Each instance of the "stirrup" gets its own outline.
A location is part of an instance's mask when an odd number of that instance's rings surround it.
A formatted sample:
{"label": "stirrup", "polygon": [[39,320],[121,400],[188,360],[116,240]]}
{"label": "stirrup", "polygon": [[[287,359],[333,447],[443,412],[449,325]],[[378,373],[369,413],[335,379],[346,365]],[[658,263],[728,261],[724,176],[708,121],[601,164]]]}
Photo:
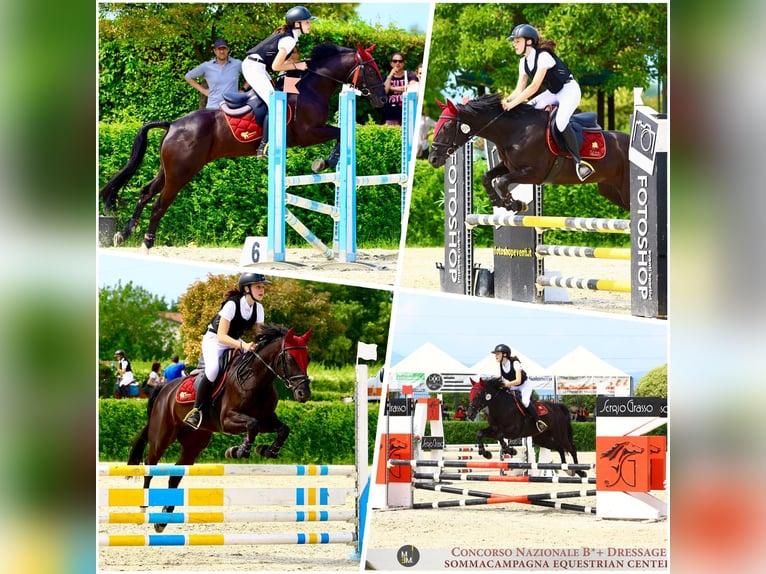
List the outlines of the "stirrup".
{"label": "stirrup", "polygon": [[581,182],[583,181],[592,175],[595,171],[592,165],[585,161],[581,161],[575,165],[575,170],[577,175]]}
{"label": "stirrup", "polygon": [[184,417],[183,422],[195,430],[198,430],[201,424],[202,420],[202,413],[200,409],[195,407]]}
{"label": "stirrup", "polygon": [[256,152],[256,157],[259,158],[267,158],[268,156],[268,142],[264,143],[262,142],[259,146]]}

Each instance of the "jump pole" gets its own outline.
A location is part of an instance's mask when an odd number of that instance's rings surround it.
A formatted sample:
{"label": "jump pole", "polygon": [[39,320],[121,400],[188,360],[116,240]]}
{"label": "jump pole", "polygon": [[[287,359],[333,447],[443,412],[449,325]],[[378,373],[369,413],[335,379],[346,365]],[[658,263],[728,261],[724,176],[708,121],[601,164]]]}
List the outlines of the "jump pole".
{"label": "jump pole", "polygon": [[[408,91],[403,99],[403,123],[401,133],[401,161],[399,173],[361,176],[356,176],[356,97],[359,93],[352,86],[345,84],[339,97],[340,156],[335,172],[331,173],[296,176],[286,176],[287,140],[286,135],[287,93],[275,92],[271,95],[269,131],[270,150],[268,158],[269,172],[268,199],[268,223],[267,254],[270,261],[285,262],[285,222],[289,223],[301,236],[329,260],[336,258],[342,262],[356,262],[356,187],[365,186],[396,184],[401,186],[401,214],[404,218],[407,191],[409,186],[413,137],[416,117],[417,91]],[[330,249],[288,209],[286,205],[294,205],[329,215],[334,219],[333,245]],[[335,205],[324,204],[287,193],[287,187],[323,183],[335,183]]]}

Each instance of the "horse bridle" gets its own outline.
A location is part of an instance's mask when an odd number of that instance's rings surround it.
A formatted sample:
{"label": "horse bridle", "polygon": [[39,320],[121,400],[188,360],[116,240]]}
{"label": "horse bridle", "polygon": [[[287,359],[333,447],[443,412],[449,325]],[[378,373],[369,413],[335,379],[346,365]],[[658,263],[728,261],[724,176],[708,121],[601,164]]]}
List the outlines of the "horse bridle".
{"label": "horse bridle", "polygon": [[[324,78],[329,79],[339,84],[349,84],[355,89],[359,90],[364,97],[368,97],[372,94],[372,89],[385,84],[384,80],[368,86],[366,82],[366,75],[362,73],[367,66],[371,66],[375,59],[362,60],[357,52],[355,56],[357,63],[349,72],[343,80],[339,80],[334,77],[315,70],[307,69],[306,72],[314,74]],[[364,83],[359,87],[356,85],[360,75]]]}
{"label": "horse bridle", "polygon": [[504,114],[501,108],[501,112],[478,129],[472,133],[470,125],[466,122],[461,121],[459,115],[454,115],[446,113],[441,114],[438,120],[454,120],[455,126],[452,139],[450,143],[446,144],[434,141],[431,142],[431,147],[438,151],[441,148],[446,148],[445,155],[453,155],[459,147],[465,144],[457,145],[458,132],[466,133],[466,142],[472,138],[477,136],[483,131],[500,118]]}
{"label": "horse bridle", "polygon": [[[287,359],[286,354],[292,349],[308,349],[305,345],[299,346],[297,345],[286,347],[282,339],[282,348],[279,354],[271,363],[276,363],[276,367],[270,364],[259,354],[257,349],[251,353],[245,352],[242,360],[237,370],[237,380],[242,381],[239,370],[244,366],[247,366],[252,360],[248,356],[256,358],[277,378],[283,381],[288,389],[292,390],[297,386],[304,383],[309,380],[308,374],[303,373],[291,376],[287,376]],[[282,375],[279,374],[277,370],[281,366]]]}

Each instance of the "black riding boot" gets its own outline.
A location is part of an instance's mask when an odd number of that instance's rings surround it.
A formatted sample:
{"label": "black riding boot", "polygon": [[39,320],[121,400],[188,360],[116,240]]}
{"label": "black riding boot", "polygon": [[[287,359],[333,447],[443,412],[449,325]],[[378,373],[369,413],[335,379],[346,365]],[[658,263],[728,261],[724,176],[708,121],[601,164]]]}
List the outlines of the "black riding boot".
{"label": "black riding boot", "polygon": [[575,170],[578,177],[582,182],[595,172],[595,170],[591,164],[581,159],[580,151],[578,147],[576,135],[572,127],[568,124],[565,130],[561,133],[567,149],[570,153],[575,163]]}
{"label": "black riding boot", "polygon": [[544,421],[540,419],[535,405],[533,400],[530,399],[529,405],[527,407],[527,412],[529,417],[531,417],[536,427],[539,432],[543,432],[547,429],[547,425]]}
{"label": "black riding boot", "polygon": [[204,371],[199,373],[197,378],[198,382],[196,390],[196,395],[194,407],[187,415],[184,419],[185,423],[196,430],[200,427],[202,420],[202,413],[208,402],[213,389],[213,384],[205,375]]}
{"label": "black riding boot", "polygon": [[267,150],[268,144],[269,116],[268,111],[263,120],[261,141],[256,153],[256,158],[267,158],[268,155]]}

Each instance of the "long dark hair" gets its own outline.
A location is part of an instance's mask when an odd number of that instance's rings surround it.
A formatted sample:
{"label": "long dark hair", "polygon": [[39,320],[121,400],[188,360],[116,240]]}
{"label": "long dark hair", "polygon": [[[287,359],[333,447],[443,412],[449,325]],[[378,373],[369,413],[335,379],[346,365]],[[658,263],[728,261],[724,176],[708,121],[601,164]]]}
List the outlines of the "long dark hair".
{"label": "long dark hair", "polygon": [[554,40],[548,39],[541,39],[538,44],[537,49],[544,49],[549,51],[555,54],[556,44]]}

